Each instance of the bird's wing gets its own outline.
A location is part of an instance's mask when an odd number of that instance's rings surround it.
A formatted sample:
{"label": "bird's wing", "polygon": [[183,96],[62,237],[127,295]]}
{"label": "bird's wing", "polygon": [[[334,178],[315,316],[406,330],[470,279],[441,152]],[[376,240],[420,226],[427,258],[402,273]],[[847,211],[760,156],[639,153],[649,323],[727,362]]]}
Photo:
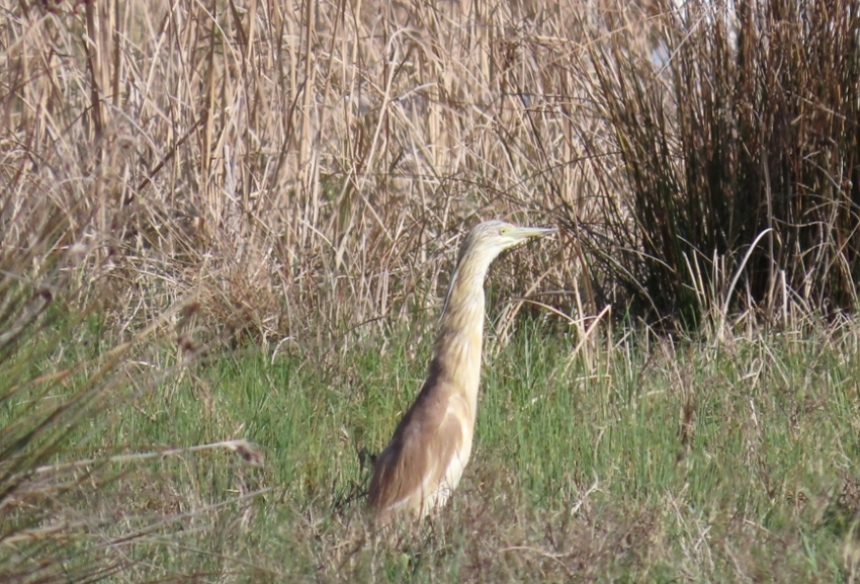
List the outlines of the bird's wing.
{"label": "bird's wing", "polygon": [[446,475],[464,440],[461,397],[450,396],[444,399],[419,400],[415,405],[423,403],[423,407],[414,407],[402,421],[390,443],[377,459],[369,495],[369,504],[383,516],[402,509],[420,513],[426,497],[436,492]]}

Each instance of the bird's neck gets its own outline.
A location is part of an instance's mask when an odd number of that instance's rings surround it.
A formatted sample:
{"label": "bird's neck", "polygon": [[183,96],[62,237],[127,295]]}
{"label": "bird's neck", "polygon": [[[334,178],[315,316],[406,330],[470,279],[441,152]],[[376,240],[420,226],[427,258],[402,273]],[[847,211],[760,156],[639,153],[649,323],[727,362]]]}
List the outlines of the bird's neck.
{"label": "bird's neck", "polygon": [[434,346],[434,356],[432,366],[439,376],[447,381],[449,386],[458,391],[470,406],[473,424],[477,405],[477,399],[480,380],[483,329],[485,309],[484,282],[488,265],[465,271],[458,268],[454,273],[441,319],[439,333]]}

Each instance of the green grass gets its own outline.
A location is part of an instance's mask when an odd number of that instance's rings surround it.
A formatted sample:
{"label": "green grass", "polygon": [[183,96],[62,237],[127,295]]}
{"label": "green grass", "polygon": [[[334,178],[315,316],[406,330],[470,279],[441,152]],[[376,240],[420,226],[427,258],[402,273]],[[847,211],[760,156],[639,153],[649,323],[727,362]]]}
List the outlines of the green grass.
{"label": "green grass", "polygon": [[[860,504],[857,457],[860,360],[854,350],[858,331],[846,324],[842,329],[735,339],[718,348],[694,341],[648,345],[643,332],[610,349],[593,347],[590,362],[570,353],[576,340],[525,330],[486,364],[473,458],[452,504],[432,520],[379,537],[364,521],[361,497],[369,472],[361,456],[380,451],[421,382],[430,340],[411,343],[405,331],[393,331],[388,338],[364,338],[330,352],[237,353],[192,366],[178,383],[166,380],[149,393],[125,396],[92,421],[78,423],[69,443],[85,446],[60,453],[57,459],[183,447],[242,437],[258,445],[267,457],[263,467],[252,467],[231,453],[214,450],[95,465],[88,472],[104,478],[95,489],[85,480],[44,500],[53,506],[40,525],[59,519],[80,524],[70,541],[40,542],[73,552],[66,563],[99,561],[118,566],[114,581],[184,580],[227,581],[674,581],[843,581],[851,578],[860,557],[857,535]],[[0,544],[2,554],[29,548]]]}

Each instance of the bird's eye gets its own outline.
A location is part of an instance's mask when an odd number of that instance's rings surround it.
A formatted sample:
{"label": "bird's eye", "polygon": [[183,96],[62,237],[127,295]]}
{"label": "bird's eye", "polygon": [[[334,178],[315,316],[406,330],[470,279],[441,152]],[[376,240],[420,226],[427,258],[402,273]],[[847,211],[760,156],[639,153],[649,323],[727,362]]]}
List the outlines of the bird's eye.
{"label": "bird's eye", "polygon": [[502,226],[501,228],[500,226],[499,233],[501,235],[507,235],[510,231],[510,227],[506,226]]}

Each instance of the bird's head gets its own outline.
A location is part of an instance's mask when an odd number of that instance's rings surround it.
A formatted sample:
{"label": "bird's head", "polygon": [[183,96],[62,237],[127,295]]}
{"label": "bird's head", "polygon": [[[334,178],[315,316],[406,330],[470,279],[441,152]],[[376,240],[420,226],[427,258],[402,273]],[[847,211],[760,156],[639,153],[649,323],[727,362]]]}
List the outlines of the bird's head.
{"label": "bird's head", "polygon": [[483,222],[474,227],[465,240],[461,249],[460,260],[463,261],[467,256],[480,257],[489,263],[503,251],[525,242],[530,239],[542,237],[558,232],[555,228],[526,227],[517,226],[500,220],[493,220]]}

